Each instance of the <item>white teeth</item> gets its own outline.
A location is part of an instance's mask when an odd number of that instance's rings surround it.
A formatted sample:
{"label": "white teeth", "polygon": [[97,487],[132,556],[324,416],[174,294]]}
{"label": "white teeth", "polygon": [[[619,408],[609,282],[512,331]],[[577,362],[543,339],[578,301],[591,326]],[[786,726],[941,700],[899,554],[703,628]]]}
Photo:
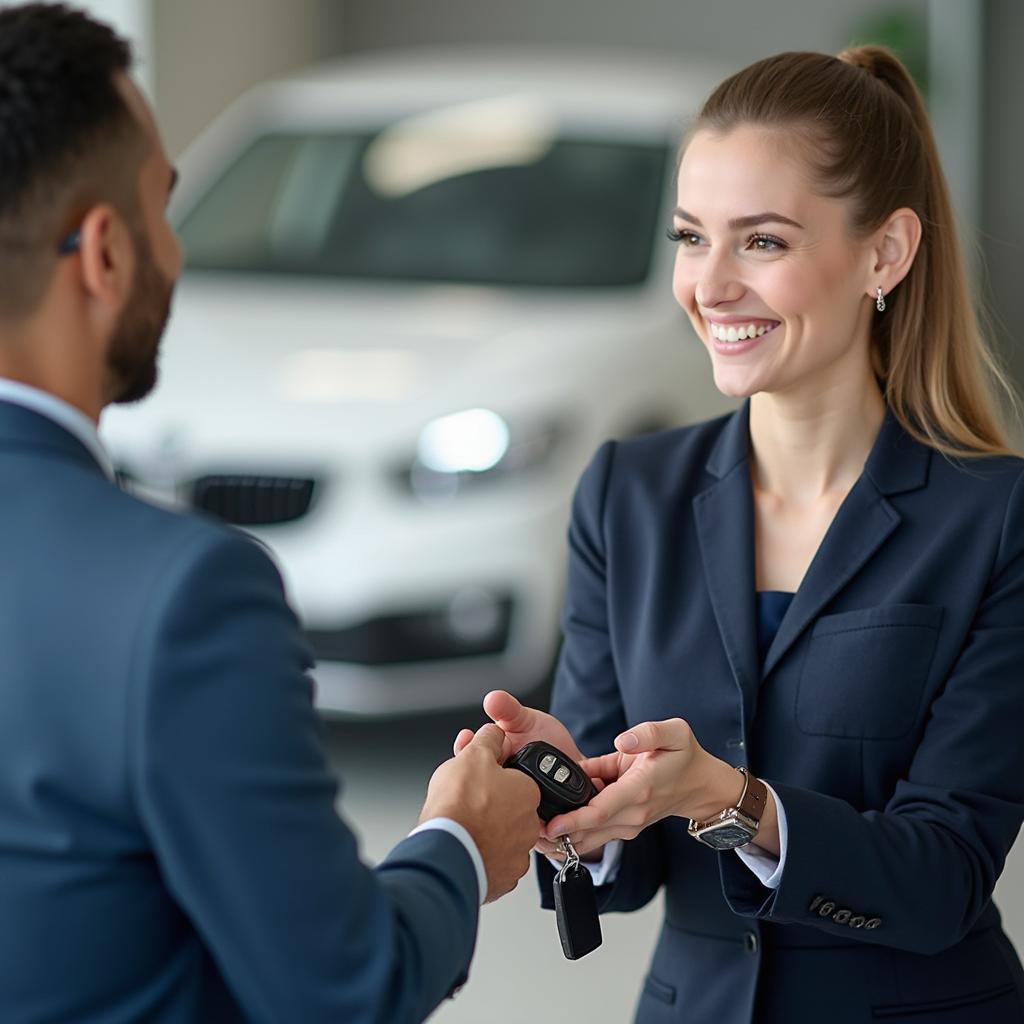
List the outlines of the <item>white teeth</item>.
{"label": "white teeth", "polygon": [[750,324],[737,327],[724,325],[709,321],[711,336],[720,341],[733,343],[763,336],[766,333],[774,328],[776,324],[763,325]]}

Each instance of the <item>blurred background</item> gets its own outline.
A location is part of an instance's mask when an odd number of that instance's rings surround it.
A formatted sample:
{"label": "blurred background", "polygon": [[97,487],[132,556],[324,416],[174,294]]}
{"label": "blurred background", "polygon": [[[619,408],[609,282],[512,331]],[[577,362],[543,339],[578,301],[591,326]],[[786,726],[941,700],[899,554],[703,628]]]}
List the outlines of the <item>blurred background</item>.
{"label": "blurred background", "polygon": [[[854,42],[882,42],[897,49],[926,90],[975,280],[1003,360],[1020,387],[1024,360],[1012,328],[1024,321],[1024,210],[1018,175],[1024,153],[1017,98],[1024,94],[1024,6],[1017,0],[631,0],[429,0],[95,0],[83,4],[133,38],[169,151],[183,172],[174,214],[188,254],[156,396],[138,409],[108,415],[103,428],[126,480],[153,500],[195,506],[249,529],[272,549],[318,656],[318,693],[333,763],[346,782],[341,807],[375,861],[414,824],[427,779],[461,726],[478,724],[481,694],[500,685],[542,704],[557,646],[568,504],[577,475],[601,440],[711,416],[723,409],[696,341],[669,294],[670,245],[664,240],[675,150],[688,118],[717,80],[761,56],[787,49],[838,50]],[[562,960],[552,918],[539,912],[529,877],[510,898],[485,909],[471,982],[433,1018],[443,1024],[575,1019],[629,1020],[659,919],[659,907],[605,920],[605,946],[579,964]],[[1017,948],[1024,944],[1024,854],[1016,851],[996,893]]]}

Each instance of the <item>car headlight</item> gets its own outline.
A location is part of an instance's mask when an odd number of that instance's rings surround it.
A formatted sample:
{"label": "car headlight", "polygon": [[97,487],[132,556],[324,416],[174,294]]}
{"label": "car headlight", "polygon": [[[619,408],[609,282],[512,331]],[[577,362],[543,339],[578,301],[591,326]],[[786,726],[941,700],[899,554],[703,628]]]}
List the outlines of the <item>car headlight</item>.
{"label": "car headlight", "polygon": [[467,487],[510,477],[538,468],[550,459],[564,433],[563,428],[553,421],[513,426],[495,412],[485,409],[471,409],[436,419],[425,426],[420,435],[415,458],[400,474],[403,482],[416,496],[429,500],[450,499]]}

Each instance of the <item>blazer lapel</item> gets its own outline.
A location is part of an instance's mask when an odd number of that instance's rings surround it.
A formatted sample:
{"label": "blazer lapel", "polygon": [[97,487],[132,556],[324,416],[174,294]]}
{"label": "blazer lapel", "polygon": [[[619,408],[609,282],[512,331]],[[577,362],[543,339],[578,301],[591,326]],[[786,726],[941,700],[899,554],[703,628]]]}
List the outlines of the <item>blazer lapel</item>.
{"label": "blazer lapel", "polygon": [[821,611],[864,566],[900,524],[902,518],[885,496],[916,489],[925,485],[931,452],[927,447],[913,440],[889,411],[860,477],[843,502],[802,581],[766,657],[762,675],[767,675]]}
{"label": "blazer lapel", "polygon": [[705,468],[719,480],[692,500],[708,592],[727,658],[742,699],[745,721],[751,721],[755,710],[760,673],[758,664],[754,556],[753,500],[748,460],[749,445],[747,403],[728,420]]}

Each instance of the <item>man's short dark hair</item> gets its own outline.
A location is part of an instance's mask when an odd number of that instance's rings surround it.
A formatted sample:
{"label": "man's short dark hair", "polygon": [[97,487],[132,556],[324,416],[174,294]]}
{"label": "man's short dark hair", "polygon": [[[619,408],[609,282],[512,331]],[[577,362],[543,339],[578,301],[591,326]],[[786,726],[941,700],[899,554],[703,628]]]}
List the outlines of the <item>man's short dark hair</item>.
{"label": "man's short dark hair", "polygon": [[[129,139],[139,139],[140,129],[117,87],[116,74],[129,71],[132,59],[130,45],[106,25],[62,3],[32,3],[0,10],[0,319],[17,319],[36,308],[54,269],[61,231],[78,226],[67,220],[80,215],[94,202],[108,200],[122,208],[132,197],[122,195],[124,175],[104,173],[102,165],[109,169],[130,156],[126,149]],[[132,183],[138,166],[138,158],[133,163]]]}

